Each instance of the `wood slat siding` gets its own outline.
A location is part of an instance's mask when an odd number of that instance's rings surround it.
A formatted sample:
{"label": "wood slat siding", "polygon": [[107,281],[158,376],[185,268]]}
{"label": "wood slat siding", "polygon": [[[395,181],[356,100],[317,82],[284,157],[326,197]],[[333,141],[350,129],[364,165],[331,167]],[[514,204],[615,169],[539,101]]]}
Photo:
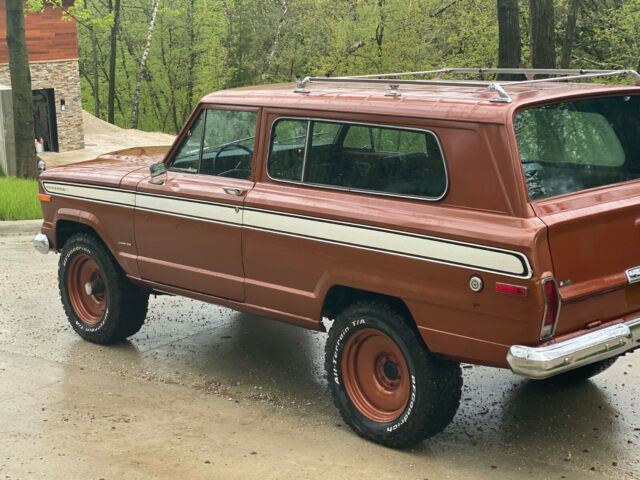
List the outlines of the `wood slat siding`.
{"label": "wood slat siding", "polygon": [[[46,7],[42,13],[28,13],[25,20],[26,36],[30,62],[36,62],[74,59],[78,59],[78,46],[76,24],[75,20],[62,19],[62,11],[51,7]],[[5,0],[0,0],[0,64],[5,64],[9,62],[6,35]]]}

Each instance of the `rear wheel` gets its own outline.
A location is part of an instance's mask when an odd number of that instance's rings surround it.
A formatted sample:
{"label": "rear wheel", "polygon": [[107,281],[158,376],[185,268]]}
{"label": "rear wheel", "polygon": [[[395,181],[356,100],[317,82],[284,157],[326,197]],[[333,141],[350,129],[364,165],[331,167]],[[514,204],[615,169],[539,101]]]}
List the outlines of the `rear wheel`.
{"label": "rear wheel", "polygon": [[128,281],[123,271],[101,241],[90,233],[79,233],[70,238],[65,244],[61,252],[58,274],[60,294],[64,309],[71,325],[82,338],[95,343],[108,344],[121,341],[138,332],[145,320],[148,304],[148,293]]}
{"label": "rear wheel", "polygon": [[548,383],[557,384],[565,383],[566,384],[583,382],[603,372],[611,367],[616,361],[618,357],[613,357],[578,368],[552,377],[546,380]]}
{"label": "rear wheel", "polygon": [[408,447],[440,432],[451,422],[459,405],[462,387],[461,371],[458,363],[442,359],[430,353],[419,335],[402,314],[384,303],[371,301],[354,303],[338,315],[330,331],[326,349],[325,365],[334,402],[343,418],[360,436],[384,445],[397,448]]}

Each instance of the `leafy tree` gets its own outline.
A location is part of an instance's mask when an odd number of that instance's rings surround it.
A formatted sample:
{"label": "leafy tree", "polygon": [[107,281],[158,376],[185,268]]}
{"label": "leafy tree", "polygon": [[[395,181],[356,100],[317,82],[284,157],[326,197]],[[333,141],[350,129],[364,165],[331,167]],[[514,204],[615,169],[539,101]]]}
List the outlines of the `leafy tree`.
{"label": "leafy tree", "polygon": [[[640,43],[636,41],[640,27],[640,0],[230,0],[176,0],[169,2],[154,0],[121,0],[119,24],[114,37],[115,13],[106,0],[78,0],[69,13],[79,20],[80,60],[84,103],[99,116],[108,118],[111,109],[114,123],[149,130],[178,131],[200,97],[218,89],[294,80],[297,75],[343,75],[381,72],[426,70],[449,66],[523,66],[550,67],[556,64],[577,68],[639,67]],[[114,101],[112,110],[108,105],[110,97]]]}

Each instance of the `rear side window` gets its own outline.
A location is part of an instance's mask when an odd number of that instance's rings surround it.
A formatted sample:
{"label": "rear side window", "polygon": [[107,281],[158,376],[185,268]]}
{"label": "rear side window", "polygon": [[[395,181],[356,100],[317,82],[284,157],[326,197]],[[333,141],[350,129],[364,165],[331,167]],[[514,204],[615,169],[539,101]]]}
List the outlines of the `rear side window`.
{"label": "rear side window", "polygon": [[447,187],[447,176],[443,155],[438,141],[433,132],[384,126],[353,124],[349,123],[294,119],[281,119],[274,124],[267,172],[273,179],[313,185],[385,194],[417,197],[434,200],[444,197]]}
{"label": "rear side window", "polygon": [[615,96],[603,98],[592,98],[554,104],[520,111],[515,117],[515,129],[520,157],[531,200],[535,200],[585,190],[640,178],[640,96]]}

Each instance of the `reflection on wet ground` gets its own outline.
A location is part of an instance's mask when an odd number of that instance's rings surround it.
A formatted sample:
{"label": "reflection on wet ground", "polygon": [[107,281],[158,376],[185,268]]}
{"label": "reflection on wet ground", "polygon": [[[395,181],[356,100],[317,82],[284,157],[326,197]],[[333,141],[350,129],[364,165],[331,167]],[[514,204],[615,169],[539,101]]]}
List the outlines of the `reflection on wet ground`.
{"label": "reflection on wet ground", "polygon": [[[140,336],[125,346],[100,350],[98,355],[93,345],[77,340],[69,351],[68,363],[75,363],[88,352],[104,361],[136,365],[140,375],[193,386],[199,389],[243,400],[256,401],[303,411],[325,422],[342,423],[330,402],[323,369],[325,333],[308,331],[264,318],[220,309],[188,300],[164,297],[154,302],[149,323]],[[612,472],[621,469],[634,473],[640,465],[640,453],[636,450],[640,437],[640,422],[634,397],[640,390],[638,380],[622,385],[634,368],[630,361],[639,362],[635,356],[626,356],[608,372],[591,381],[573,386],[525,380],[507,371],[467,365],[463,368],[465,385],[461,407],[453,423],[444,433],[415,450],[416,456],[454,447],[459,453],[471,448],[506,453],[522,460],[523,469],[532,462],[549,460],[559,463],[572,463],[588,471]],[[190,311],[202,311],[197,317],[203,322],[195,326],[189,321],[177,321],[172,312]]]}

